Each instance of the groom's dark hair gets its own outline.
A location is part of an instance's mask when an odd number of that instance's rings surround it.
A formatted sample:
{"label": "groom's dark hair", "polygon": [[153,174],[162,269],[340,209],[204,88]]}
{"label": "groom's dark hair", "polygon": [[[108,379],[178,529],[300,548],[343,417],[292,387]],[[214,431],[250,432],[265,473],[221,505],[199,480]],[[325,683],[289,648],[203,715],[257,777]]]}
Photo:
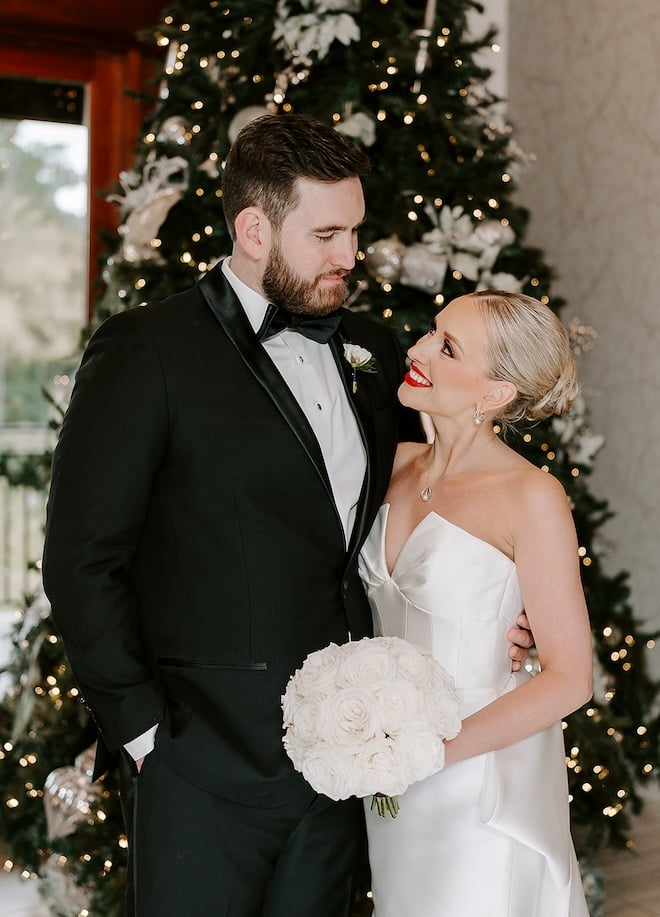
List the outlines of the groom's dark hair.
{"label": "groom's dark hair", "polygon": [[226,159],[222,181],[222,198],[226,222],[231,238],[235,239],[235,219],[242,210],[250,206],[257,206],[264,211],[275,230],[280,230],[285,216],[299,203],[295,181],[300,178],[331,182],[366,174],[369,170],[369,159],[364,153],[348,141],[331,126],[315,118],[300,114],[269,114],[257,118],[247,124],[239,133]]}

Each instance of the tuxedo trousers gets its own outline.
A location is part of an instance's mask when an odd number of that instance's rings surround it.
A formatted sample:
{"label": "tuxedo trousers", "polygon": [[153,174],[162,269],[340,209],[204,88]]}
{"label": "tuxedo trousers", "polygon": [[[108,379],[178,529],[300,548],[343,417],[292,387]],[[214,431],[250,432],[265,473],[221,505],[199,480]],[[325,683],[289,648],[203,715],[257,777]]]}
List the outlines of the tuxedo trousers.
{"label": "tuxedo trousers", "polygon": [[363,859],[366,842],[362,802],[357,799],[335,802],[304,787],[299,797],[275,808],[244,806],[199,789],[169,767],[156,748],[146,757],[139,775],[127,754],[122,753],[120,766],[122,806],[129,844],[129,871],[127,887],[127,914],[131,917],[187,917],[197,913],[209,917],[348,917],[351,909],[356,874]]}

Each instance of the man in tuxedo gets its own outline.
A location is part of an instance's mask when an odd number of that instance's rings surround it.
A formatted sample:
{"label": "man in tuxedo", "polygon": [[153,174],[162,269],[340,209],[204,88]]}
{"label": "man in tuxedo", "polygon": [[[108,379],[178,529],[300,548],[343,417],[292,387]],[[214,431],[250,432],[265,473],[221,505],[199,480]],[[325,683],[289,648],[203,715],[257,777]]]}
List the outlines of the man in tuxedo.
{"label": "man in tuxedo", "polygon": [[[99,758],[118,752],[130,855],[129,912],[137,917],[185,917],[196,914],[230,917],[341,917],[350,911],[352,881],[363,843],[362,807],[357,799],[336,803],[316,794],[293,768],[283,749],[280,698],[291,674],[313,650],[371,634],[370,612],[357,572],[357,556],[387,487],[397,440],[415,434],[403,429],[396,394],[404,367],[395,337],[379,325],[342,307],[365,213],[361,182],[368,160],[330,127],[302,115],[268,115],[245,126],[228,155],[223,180],[223,204],[233,243],[232,256],[213,268],[197,285],[160,303],[114,315],[97,330],[86,349],[54,456],[43,567],[45,588],[72,667],[99,732]],[[354,371],[343,353],[347,343],[370,351],[375,372]]]}

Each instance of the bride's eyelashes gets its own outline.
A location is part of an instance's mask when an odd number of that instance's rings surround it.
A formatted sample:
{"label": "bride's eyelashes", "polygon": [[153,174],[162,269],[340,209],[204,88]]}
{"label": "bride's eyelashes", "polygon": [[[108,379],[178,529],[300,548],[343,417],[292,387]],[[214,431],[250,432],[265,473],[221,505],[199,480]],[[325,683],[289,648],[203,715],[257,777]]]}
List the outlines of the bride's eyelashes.
{"label": "bride's eyelashes", "polygon": [[[448,338],[444,336],[441,351],[453,359],[455,355],[454,349]],[[434,323],[428,330],[425,337],[434,337],[439,333],[437,328]]]}

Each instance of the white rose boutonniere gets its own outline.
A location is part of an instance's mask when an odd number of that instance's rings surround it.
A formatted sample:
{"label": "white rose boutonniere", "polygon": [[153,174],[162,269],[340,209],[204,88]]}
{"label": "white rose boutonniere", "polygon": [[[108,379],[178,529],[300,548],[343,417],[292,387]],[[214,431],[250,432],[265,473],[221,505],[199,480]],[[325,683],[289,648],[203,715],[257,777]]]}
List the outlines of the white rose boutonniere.
{"label": "white rose boutonniere", "polygon": [[357,391],[357,379],[356,374],[358,370],[364,372],[373,373],[377,372],[375,359],[369,350],[358,345],[344,342],[343,346],[344,352],[344,356],[352,369],[352,388],[354,395]]}

